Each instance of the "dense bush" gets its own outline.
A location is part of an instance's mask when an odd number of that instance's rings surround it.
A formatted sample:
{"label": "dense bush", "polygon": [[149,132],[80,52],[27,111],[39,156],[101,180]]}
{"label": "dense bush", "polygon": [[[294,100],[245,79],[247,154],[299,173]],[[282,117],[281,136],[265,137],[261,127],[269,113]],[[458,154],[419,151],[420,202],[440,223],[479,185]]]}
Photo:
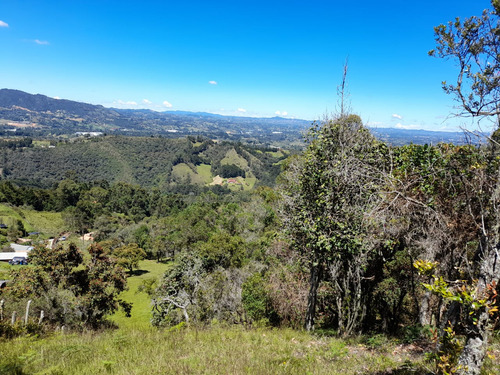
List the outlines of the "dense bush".
{"label": "dense bush", "polygon": [[[91,245],[88,249],[89,256],[85,257],[74,245],[70,244],[66,247],[60,246],[54,249],[39,246],[30,252],[30,266],[16,269],[12,273],[12,280],[6,288],[2,289],[1,296],[5,301],[6,312],[19,311],[25,306],[27,300],[32,300],[32,314],[38,317],[43,309],[45,316],[44,321],[52,325],[78,327],[97,328],[105,322],[105,317],[116,310],[121,302],[118,296],[126,287],[126,281],[123,269],[97,245]],[[127,310],[131,310],[129,304],[122,304]]]}
{"label": "dense bush", "polygon": [[230,178],[239,177],[237,176],[245,177],[246,175],[244,170],[237,166],[233,164],[224,164],[219,167],[218,172],[221,177],[226,178]]}

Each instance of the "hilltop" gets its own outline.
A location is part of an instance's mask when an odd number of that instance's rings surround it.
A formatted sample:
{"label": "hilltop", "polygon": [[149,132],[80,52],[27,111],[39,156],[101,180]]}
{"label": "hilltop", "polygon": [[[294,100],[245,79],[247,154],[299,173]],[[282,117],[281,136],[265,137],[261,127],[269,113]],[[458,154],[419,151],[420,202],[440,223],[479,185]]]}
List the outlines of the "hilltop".
{"label": "hilltop", "polygon": [[[278,146],[288,148],[303,148],[303,135],[313,121],[279,117],[265,118],[226,116],[202,112],[173,111],[159,112],[146,109],[127,109],[107,108],[102,106],[62,99],[56,99],[40,94],[33,95],[19,90],[0,89],[0,136],[11,136],[50,137],[71,136],[78,132],[101,132],[106,134],[140,136],[159,135],[164,137],[175,138],[191,135],[202,135],[212,139],[238,141],[250,144]],[[413,143],[422,144],[435,144],[441,142],[460,144],[465,142],[463,132],[441,132],[387,128],[371,129],[378,137],[394,145]]]}
{"label": "hilltop", "polygon": [[242,190],[248,190],[256,184],[273,185],[276,177],[280,171],[280,162],[290,154],[275,148],[256,147],[229,142],[217,142],[201,137],[193,137],[173,139],[154,137],[103,136],[96,138],[82,138],[59,142],[48,147],[48,143],[39,142],[24,144],[20,147],[10,147],[14,142],[5,142],[0,146],[3,153],[0,163],[2,178],[12,180],[23,185],[49,187],[70,175],[76,180],[83,182],[105,180],[111,183],[121,181],[148,187],[157,187],[163,190],[178,190],[180,186],[193,185],[200,187],[218,185],[229,186]]}
{"label": "hilltop", "polygon": [[145,110],[106,108],[100,105],[95,105],[68,100],[51,98],[40,94],[34,95],[17,90],[3,89],[0,92],[0,135],[9,135],[40,136],[49,136],[72,135],[77,132],[102,132],[118,135],[160,135],[171,138],[192,135],[202,135],[215,139],[244,141],[248,143],[283,145],[302,145],[302,132],[310,125],[310,121],[277,117],[269,118],[259,118],[213,115],[215,114],[176,111],[160,112]]}

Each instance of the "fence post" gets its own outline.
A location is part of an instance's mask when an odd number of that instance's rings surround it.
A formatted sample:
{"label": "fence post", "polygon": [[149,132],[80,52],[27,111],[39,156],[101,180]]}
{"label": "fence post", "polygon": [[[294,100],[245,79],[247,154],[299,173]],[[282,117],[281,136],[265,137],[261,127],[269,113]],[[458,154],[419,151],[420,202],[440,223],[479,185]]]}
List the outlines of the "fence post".
{"label": "fence post", "polygon": [[32,300],[28,300],[26,308],[25,318],[24,320],[24,324],[27,325],[28,323],[29,312],[30,306],[32,302]]}

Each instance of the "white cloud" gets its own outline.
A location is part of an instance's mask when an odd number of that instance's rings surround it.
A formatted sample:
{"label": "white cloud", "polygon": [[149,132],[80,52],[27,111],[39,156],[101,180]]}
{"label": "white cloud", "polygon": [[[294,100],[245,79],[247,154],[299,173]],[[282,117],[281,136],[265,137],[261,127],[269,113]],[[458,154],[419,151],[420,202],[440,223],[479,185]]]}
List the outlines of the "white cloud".
{"label": "white cloud", "polygon": [[57,96],[56,96],[52,98],[59,100],[61,98]]}
{"label": "white cloud", "polygon": [[213,85],[217,85],[218,84],[217,81],[212,80],[208,82],[209,84]]}
{"label": "white cloud", "polygon": [[167,101],[163,101],[163,103],[162,103],[164,107],[169,108],[173,107],[172,106],[172,104]]}
{"label": "white cloud", "polygon": [[122,107],[137,106],[137,102],[133,101],[129,101],[117,100],[118,101],[114,101],[113,104]]}
{"label": "white cloud", "polygon": [[281,112],[279,110],[274,113],[279,116],[281,115]]}
{"label": "white cloud", "polygon": [[406,125],[406,124],[397,123],[395,126],[395,128],[402,129],[412,130],[423,129],[422,125],[414,124],[410,124]]}
{"label": "white cloud", "polygon": [[40,39],[35,39],[34,42],[35,43],[39,45],[48,45],[51,44],[47,41],[39,40]]}
{"label": "white cloud", "polygon": [[151,101],[147,99],[143,99],[142,102],[142,103],[147,105],[151,105],[152,103]]}
{"label": "white cloud", "polygon": [[392,118],[400,119],[400,121],[403,117],[401,115],[397,114],[392,114]]}
{"label": "white cloud", "polygon": [[237,111],[242,113],[246,113],[247,111],[247,110],[242,108],[238,108]]}
{"label": "white cloud", "polygon": [[283,116],[287,116],[288,114],[288,112],[284,111],[282,113]]}
{"label": "white cloud", "polygon": [[8,28],[9,26],[7,23],[1,20],[0,21],[0,27]]}

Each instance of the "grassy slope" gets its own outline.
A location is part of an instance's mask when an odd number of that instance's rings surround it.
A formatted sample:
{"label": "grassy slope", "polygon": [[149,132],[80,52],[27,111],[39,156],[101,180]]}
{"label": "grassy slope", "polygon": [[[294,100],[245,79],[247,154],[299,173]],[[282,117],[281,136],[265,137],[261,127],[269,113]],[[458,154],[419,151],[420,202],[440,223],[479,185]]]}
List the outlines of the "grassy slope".
{"label": "grassy slope", "polygon": [[0,280],[10,279],[9,278],[10,271],[12,266],[5,262],[0,262]]}
{"label": "grassy slope", "polygon": [[212,181],[213,177],[211,171],[211,165],[207,164],[202,164],[197,166],[197,172],[201,179],[204,184],[208,184]]}
{"label": "grassy slope", "polygon": [[186,163],[181,163],[172,167],[172,174],[178,181],[182,181],[197,184],[201,184],[206,185],[212,181],[211,166],[208,164],[202,164],[197,166],[195,173]]}
{"label": "grassy slope", "polygon": [[133,276],[129,277],[127,281],[128,289],[121,294],[121,298],[126,301],[134,303],[131,312],[132,316],[128,319],[122,311],[118,311],[111,319],[121,328],[150,328],[151,304],[150,297],[144,292],[138,292],[138,287],[142,284],[143,280],[152,278],[157,279],[163,275],[168,266],[168,265],[150,260],[145,260],[140,262],[139,271]]}
{"label": "grassy slope", "polygon": [[186,164],[185,163],[181,163],[174,166],[173,165],[172,171],[172,175],[175,177],[176,181],[186,183],[195,183],[196,178],[197,174],[192,171],[190,167]]}
{"label": "grassy slope", "polygon": [[234,149],[235,148],[231,148],[231,149],[227,151],[226,156],[220,161],[221,165],[229,164],[233,164],[241,168],[242,169],[247,170],[248,168],[248,164],[247,160],[240,156]]}
{"label": "grassy slope", "polygon": [[51,212],[41,212],[29,209],[13,207],[5,204],[0,204],[0,220],[7,224],[11,224],[20,218],[27,232],[37,231],[49,236],[53,236],[59,233],[64,226],[64,223],[61,216],[61,213]]}
{"label": "grassy slope", "polygon": [[266,151],[266,153],[276,158],[280,158],[284,156],[283,152],[279,150],[274,152],[270,151]]}
{"label": "grassy slope", "polygon": [[49,236],[54,236],[58,235],[65,226],[62,216],[60,212],[41,212],[33,210],[29,210],[23,209],[22,211],[25,219],[34,230],[42,233]]}
{"label": "grassy slope", "polygon": [[[234,148],[229,149],[225,156],[221,161],[221,165],[229,164],[233,164],[241,168],[246,171],[246,178],[238,177],[237,180],[241,182],[244,190],[251,190],[254,186],[257,181],[257,179],[254,174],[250,170],[249,165],[246,159],[241,156],[236,152]],[[238,191],[241,190],[241,185],[227,185],[229,189]],[[254,158],[256,157],[250,156]]]}
{"label": "grassy slope", "polygon": [[18,220],[22,220],[24,227],[29,230],[27,227],[27,223],[22,217],[19,212],[12,207],[5,204],[0,204],[0,221],[10,226]]}
{"label": "grassy slope", "polygon": [[[392,369],[400,368],[408,361],[422,367],[422,353],[414,346],[402,346],[384,339],[372,340],[371,347],[366,346],[360,338],[350,341],[312,335],[306,332],[289,329],[250,329],[240,326],[225,327],[216,325],[204,329],[175,327],[168,330],[155,329],[148,324],[150,310],[149,297],[143,293],[136,293],[137,288],[145,278],[160,276],[168,266],[151,261],[142,261],[139,268],[145,272],[129,277],[129,290],[122,294],[123,299],[135,302],[132,318],[125,318],[120,312],[112,318],[120,328],[99,333],[57,334],[41,339],[33,337],[24,337],[7,341],[0,340],[0,374],[228,374],[381,374]],[[500,373],[499,355],[500,345],[496,343],[491,346],[484,374]],[[422,373],[409,371],[398,373],[418,375]]]}
{"label": "grassy slope", "polygon": [[[0,373],[39,374],[251,374],[365,374],[399,367],[407,360],[412,359],[411,354],[404,352],[393,354],[385,348],[380,352],[355,344],[348,346],[341,339],[319,338],[306,333],[287,329],[274,330],[266,329],[245,329],[241,327],[224,328],[215,326],[208,329],[185,329],[164,331],[151,329],[147,330],[110,331],[99,334],[81,334],[55,335],[42,340],[24,338],[0,343],[0,352],[5,353],[0,363]],[[24,372],[14,372],[16,367]],[[10,372],[6,371],[10,364]]]}

